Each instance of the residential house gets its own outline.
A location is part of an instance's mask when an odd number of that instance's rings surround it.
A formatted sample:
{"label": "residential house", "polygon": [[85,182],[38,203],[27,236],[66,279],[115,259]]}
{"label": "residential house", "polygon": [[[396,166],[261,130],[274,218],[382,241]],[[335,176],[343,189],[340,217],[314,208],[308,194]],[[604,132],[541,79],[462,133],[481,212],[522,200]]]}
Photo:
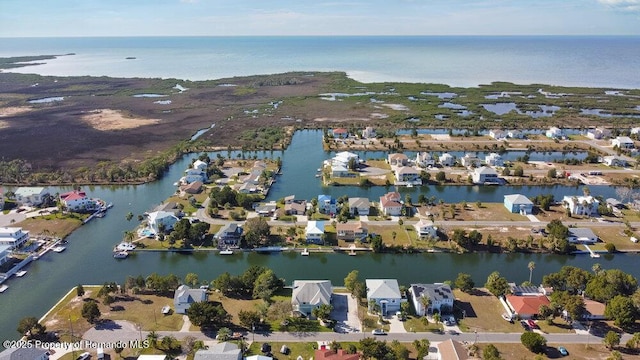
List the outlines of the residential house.
{"label": "residential house", "polygon": [[193,164],[191,168],[196,169],[201,171],[206,172],[208,167],[208,163],[204,161],[200,160],[196,160]]}
{"label": "residential house", "polygon": [[356,197],[352,198],[349,198],[348,203],[350,215],[355,216],[359,215],[361,216],[365,216],[369,215],[371,205],[369,198],[361,198]]}
{"label": "residential house", "polygon": [[379,306],[380,314],[384,315],[393,314],[401,309],[401,302],[407,301],[402,296],[396,279],[366,279],[365,283],[367,291],[367,302],[369,304],[369,311],[373,313],[372,302]]}
{"label": "residential house", "polygon": [[184,174],[186,174],[180,179],[180,183],[185,184],[189,184],[198,181],[205,183],[207,181],[207,177],[206,172],[203,171],[199,169],[190,168],[190,169],[185,170]]}
{"label": "residential house", "polygon": [[4,351],[0,352],[0,360],[48,360],[50,355],[49,351],[43,348],[35,347],[32,342],[23,344],[23,346],[19,346],[9,347],[7,344],[7,348]]}
{"label": "residential house", "polygon": [[344,139],[348,138],[349,134],[349,132],[347,129],[343,128],[337,128],[332,130],[333,137],[337,139]]}
{"label": "residential house", "polygon": [[634,141],[630,138],[626,136],[619,136],[611,140],[611,145],[614,147],[618,146],[617,147],[622,150],[627,150],[634,149],[635,145]]}
{"label": "residential house", "polygon": [[180,314],[186,314],[187,309],[195,302],[203,302],[207,301],[207,293],[205,289],[193,289],[188,286],[183,284],[178,287],[174,294],[174,303],[175,313]]}
{"label": "residential house", "polygon": [[597,140],[607,138],[611,136],[611,130],[606,128],[600,127],[596,127],[598,128],[594,128],[587,130],[586,137],[593,140]]}
{"label": "residential house", "polygon": [[285,202],[284,208],[285,214],[290,215],[304,215],[306,211],[307,205],[307,204],[306,200],[293,200],[290,202]]}
{"label": "residential house", "polygon": [[[455,298],[449,285],[442,283],[437,283],[433,284],[411,284],[409,291],[416,314],[422,316],[436,312],[443,313],[448,313],[452,311]],[[426,298],[430,300],[429,304],[427,308],[423,305],[423,300],[420,298]]]}
{"label": "residential house", "polygon": [[29,230],[28,232],[19,227],[0,227],[0,245],[6,245],[11,246],[12,249],[18,249],[27,242],[30,238]]}
{"label": "residential house", "polygon": [[309,220],[307,224],[305,231],[305,236],[307,244],[308,243],[320,244],[324,244],[325,225],[325,221],[319,221]]}
{"label": "residential house", "polygon": [[174,224],[179,221],[178,217],[172,212],[164,211],[156,211],[148,214],[148,226],[157,234],[161,233],[160,229],[163,228],[164,232],[168,232],[173,229]]}
{"label": "residential house", "polygon": [[482,167],[474,169],[472,173],[472,180],[474,184],[499,184],[500,182],[497,172],[492,168],[482,166]]}
{"label": "residential house", "polygon": [[507,133],[507,137],[515,139],[521,139],[525,136],[523,132],[519,130],[514,129],[512,130],[508,130]]}
{"label": "residential house", "polygon": [[356,353],[357,354],[351,354],[347,353],[345,349],[337,349],[337,351],[331,350],[333,349],[325,347],[321,348],[314,351],[314,360],[360,360],[360,354]]}
{"label": "residential house", "polygon": [[229,223],[222,226],[218,232],[214,235],[214,239],[218,240],[218,248],[228,248],[230,247],[235,248],[239,247],[243,230],[243,228],[237,224],[233,223]]}
{"label": "residential house", "polygon": [[336,199],[334,199],[329,195],[328,195],[323,194],[318,196],[317,200],[317,204],[319,212],[321,213],[333,215],[337,213],[337,208]]}
{"label": "residential house", "polygon": [[353,241],[357,240],[362,241],[366,240],[368,233],[368,228],[366,224],[360,221],[356,221],[358,222],[336,223],[337,239],[340,240],[349,241]]}
{"label": "residential house", "polygon": [[402,212],[403,205],[400,201],[400,194],[397,192],[390,192],[380,197],[380,209],[383,214],[389,216],[400,216]]}
{"label": "residential house", "polygon": [[606,156],[602,157],[602,163],[608,166],[613,167],[624,167],[628,166],[626,160],[620,157],[613,155],[609,155],[611,156]]}
{"label": "residential house", "polygon": [[15,192],[15,199],[18,205],[34,206],[38,206],[42,204],[45,198],[50,195],[50,190],[45,187],[19,187]]}
{"label": "residential house", "polygon": [[507,134],[505,131],[497,129],[493,129],[489,131],[489,136],[494,139],[498,140],[502,140],[506,139],[507,135]]}
{"label": "residential house", "polygon": [[562,202],[564,205],[564,207],[569,209],[572,215],[577,215],[596,216],[599,214],[598,211],[599,201],[592,196],[564,196]]}
{"label": "residential house", "polygon": [[343,165],[337,164],[331,166],[331,177],[355,177],[356,175],[355,173],[351,173],[347,167]]}
{"label": "residential house", "polygon": [[254,210],[259,216],[268,217],[273,216],[273,215],[277,209],[277,205],[275,201],[271,201],[267,203],[260,203],[254,204]]}
{"label": "residential house", "polygon": [[395,173],[396,181],[401,183],[405,183],[417,185],[421,185],[422,183],[420,178],[420,174],[417,170],[412,167],[406,166],[396,168]]}
{"label": "residential house", "polygon": [[10,245],[2,244],[4,245],[0,245],[0,266],[8,261],[9,261],[9,256],[11,255],[12,251],[12,246]]}
{"label": "residential house", "polygon": [[206,349],[200,349],[196,351],[194,356],[194,360],[242,360],[243,358],[242,350],[236,344],[228,342],[223,342],[211,345]]}
{"label": "residential house", "polygon": [[454,165],[455,163],[455,159],[451,154],[447,153],[444,153],[440,155],[438,159],[439,163],[443,166],[450,167]]}
{"label": "residential house", "polygon": [[479,166],[481,165],[481,161],[478,157],[473,154],[469,153],[467,153],[462,157],[460,159],[461,165],[470,168],[474,167],[474,168]]}
{"label": "residential house", "polygon": [[190,194],[197,194],[201,192],[203,186],[203,182],[199,181],[195,181],[183,187],[182,189],[185,193]]}
{"label": "residential house", "polygon": [[630,134],[632,135],[636,135],[640,134],[640,127],[635,127],[630,129]]}
{"label": "residential house", "polygon": [[431,167],[435,166],[435,160],[433,156],[428,152],[418,152],[416,158],[415,163],[416,165],[425,168],[427,167]]}
{"label": "residential house", "polygon": [[334,165],[338,165],[343,166],[348,168],[349,164],[349,163],[355,161],[357,164],[359,161],[359,157],[357,154],[345,151],[336,154],[331,160],[331,164]]}
{"label": "residential house", "polygon": [[4,193],[2,188],[0,188],[0,210],[1,212],[4,208],[5,200]]}
{"label": "residential house", "polygon": [[583,299],[585,310],[583,314],[583,320],[606,320],[605,312],[606,304],[589,299]]}
{"label": "residential house", "polygon": [[512,311],[513,314],[523,319],[529,319],[537,316],[541,305],[550,306],[550,302],[547,296],[542,295],[528,296],[506,295],[505,300],[508,305]]}
{"label": "residential house", "polygon": [[427,237],[436,238],[437,236],[437,229],[434,225],[433,221],[422,219],[414,225],[417,234],[421,237]]}
{"label": "residential house", "polygon": [[437,351],[437,357],[434,359],[441,360],[462,360],[475,359],[475,357],[470,356],[469,352],[465,346],[460,342],[450,338],[441,342],[436,345]]}
{"label": "residential house", "polygon": [[75,212],[92,211],[98,208],[97,202],[89,198],[84,191],[74,190],[73,191],[60,194],[60,199],[63,204],[68,211]]}
{"label": "residential house", "polygon": [[569,234],[567,240],[573,243],[580,243],[593,244],[597,242],[599,238],[590,228],[575,228],[569,227]]}
{"label": "residential house", "polygon": [[293,312],[298,312],[306,317],[312,317],[312,313],[313,309],[318,308],[322,305],[330,305],[332,297],[332,283],[328,280],[296,280],[293,282],[292,293],[292,298],[291,302],[293,307]]}
{"label": "residential house", "polygon": [[519,194],[513,194],[509,195],[504,195],[504,206],[512,213],[519,213],[522,215],[527,215],[532,214],[533,208],[533,203],[530,199],[523,195]]}
{"label": "residential house", "polygon": [[564,137],[564,131],[561,129],[557,127],[550,127],[546,132],[545,134],[547,138],[555,139],[559,139],[563,137]]}
{"label": "residential house", "polygon": [[362,137],[366,139],[368,139],[375,138],[377,135],[375,130],[373,127],[367,126],[362,132]]}
{"label": "residential house", "polygon": [[553,291],[553,287],[532,286],[518,285],[515,283],[508,283],[510,288],[510,292],[512,295],[523,296],[537,296],[542,295],[549,296]]}
{"label": "residential house", "polygon": [[485,157],[485,164],[488,166],[499,167],[503,167],[504,165],[504,161],[501,155],[497,153],[491,153]]}
{"label": "residential house", "polygon": [[388,157],[387,162],[392,166],[406,166],[408,163],[408,156],[402,153],[392,153],[394,154],[389,154]]}

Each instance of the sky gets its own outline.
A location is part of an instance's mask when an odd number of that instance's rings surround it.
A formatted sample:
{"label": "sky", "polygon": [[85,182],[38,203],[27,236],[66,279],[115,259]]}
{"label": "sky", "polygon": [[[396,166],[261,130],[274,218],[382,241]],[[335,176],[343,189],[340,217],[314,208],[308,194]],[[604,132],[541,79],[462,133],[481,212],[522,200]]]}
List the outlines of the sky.
{"label": "sky", "polygon": [[640,35],[640,0],[309,0],[0,0],[0,37],[128,36],[228,36],[251,35]]}

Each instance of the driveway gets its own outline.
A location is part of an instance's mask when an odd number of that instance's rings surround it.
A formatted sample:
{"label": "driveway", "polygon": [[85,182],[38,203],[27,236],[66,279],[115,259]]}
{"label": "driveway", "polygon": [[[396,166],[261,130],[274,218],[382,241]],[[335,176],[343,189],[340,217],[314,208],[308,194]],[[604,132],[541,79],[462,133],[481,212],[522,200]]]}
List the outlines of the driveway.
{"label": "driveway", "polygon": [[398,319],[398,316],[394,314],[394,315],[386,317],[385,320],[389,321],[390,327],[389,333],[406,333],[406,331],[404,327],[404,323]]}
{"label": "driveway", "polygon": [[334,308],[331,314],[331,318],[337,321],[336,328],[337,331],[342,333],[357,332],[361,331],[358,315],[357,301],[347,293],[333,293],[332,298],[332,304]]}

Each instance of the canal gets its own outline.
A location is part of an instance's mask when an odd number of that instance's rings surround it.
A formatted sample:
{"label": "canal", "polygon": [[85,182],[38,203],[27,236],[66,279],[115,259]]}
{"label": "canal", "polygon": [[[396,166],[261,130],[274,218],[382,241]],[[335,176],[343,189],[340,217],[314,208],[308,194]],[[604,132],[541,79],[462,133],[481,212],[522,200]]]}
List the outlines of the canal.
{"label": "canal", "polygon": [[[572,256],[518,254],[421,254],[399,255],[361,254],[354,257],[341,254],[312,254],[307,258],[291,253],[266,255],[247,253],[228,256],[200,253],[190,255],[174,253],[152,253],[136,254],[123,261],[113,260],[111,250],[121,240],[125,231],[133,229],[138,222],[125,220],[126,213],[140,214],[153,208],[173,193],[175,188],[172,184],[181,176],[193,156],[186,156],[171,167],[162,180],[138,186],[97,186],[84,188],[92,197],[98,197],[115,204],[106,217],[93,220],[70,235],[67,250],[60,254],[50,253],[27,267],[28,273],[25,277],[8,281],[9,289],[0,296],[0,335],[1,339],[14,339],[19,336],[15,329],[19,320],[26,316],[40,317],[63,295],[76,284],[101,284],[107,281],[123,282],[127,275],[147,275],[153,272],[164,274],[174,273],[181,277],[190,272],[196,272],[202,280],[209,281],[226,271],[237,275],[253,264],[270,267],[288,282],[298,279],[328,279],[340,286],[349,271],[359,269],[362,278],[397,278],[401,284],[453,280],[459,272],[471,273],[477,284],[483,284],[491,271],[498,270],[512,281],[519,283],[528,279],[527,263],[536,261],[533,280],[538,283],[544,274],[556,271],[566,264],[590,270],[595,261],[586,255]],[[282,173],[269,195],[269,199],[276,199],[290,194],[309,199],[320,193],[366,197],[373,199],[395,188],[323,187],[314,175],[321,162],[332,155],[322,150],[320,131],[302,131],[296,133],[289,148],[283,152],[260,152],[244,154],[245,157],[281,157],[283,161]],[[551,193],[558,197],[567,194],[581,194],[582,188],[561,186],[539,187],[423,186],[399,191],[434,196],[447,202],[501,201],[504,194],[518,192],[528,196]],[[638,277],[640,270],[635,264],[640,260],[640,255],[621,254],[597,259],[604,268],[620,268]],[[616,189],[604,186],[591,186],[591,194],[613,197]],[[222,151],[222,156],[242,157],[239,152]],[[54,191],[63,191],[67,188],[54,188]]]}

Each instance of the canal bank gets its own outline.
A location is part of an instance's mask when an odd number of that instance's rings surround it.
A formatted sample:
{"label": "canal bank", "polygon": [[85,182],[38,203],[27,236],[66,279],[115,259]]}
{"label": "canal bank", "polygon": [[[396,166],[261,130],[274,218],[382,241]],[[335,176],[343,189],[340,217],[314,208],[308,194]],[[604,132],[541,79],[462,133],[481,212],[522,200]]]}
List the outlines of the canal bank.
{"label": "canal bank", "polygon": [[[93,195],[114,204],[108,215],[84,225],[69,236],[66,252],[49,253],[27,267],[28,273],[25,277],[8,281],[10,288],[0,296],[0,335],[4,339],[16,339],[19,335],[15,329],[19,320],[26,316],[40,317],[71,288],[79,284],[99,284],[109,281],[122,282],[129,275],[167,274],[174,273],[181,277],[190,272],[197,273],[201,279],[209,281],[226,271],[238,275],[251,265],[268,266],[288,282],[298,279],[329,279],[335,284],[341,285],[346,274],[354,269],[360,270],[361,277],[396,278],[403,284],[454,280],[458,272],[472,273],[477,284],[483,284],[489,274],[496,269],[511,280],[518,283],[528,279],[529,271],[527,265],[531,260],[537,263],[532,279],[538,283],[544,274],[557,271],[564,265],[578,266],[590,270],[595,261],[587,255],[569,256],[531,254],[360,254],[353,256],[342,254],[312,254],[303,257],[296,253],[265,254],[243,253],[226,256],[204,253],[137,253],[122,262],[112,258],[113,247],[122,240],[124,232],[136,227],[136,220],[126,221],[126,213],[141,214],[160,204],[176,190],[174,184],[195,155],[188,155],[172,165],[162,180],[142,185],[110,186],[85,186]],[[225,157],[274,158],[280,157],[283,161],[282,173],[271,190],[268,200],[276,200],[287,195],[295,194],[297,198],[311,199],[322,192],[336,197],[344,195],[366,197],[373,199],[395,187],[322,187],[315,175],[318,164],[332,155],[322,150],[320,131],[300,131],[295,134],[292,142],[286,151],[250,152],[243,154],[238,151],[224,151],[209,153],[212,158],[218,153]],[[429,197],[434,196],[446,202],[500,202],[503,195],[517,192],[529,196],[551,193],[557,198],[569,194],[582,194],[582,187],[556,186],[535,187],[425,186],[399,190],[402,194],[409,193],[415,198],[421,193]],[[638,277],[640,270],[635,266],[640,256],[633,254],[602,255],[597,261],[605,268],[620,268]],[[590,186],[591,194],[607,197],[615,196],[615,189],[607,186]],[[65,192],[70,188],[52,188],[52,192]]]}

